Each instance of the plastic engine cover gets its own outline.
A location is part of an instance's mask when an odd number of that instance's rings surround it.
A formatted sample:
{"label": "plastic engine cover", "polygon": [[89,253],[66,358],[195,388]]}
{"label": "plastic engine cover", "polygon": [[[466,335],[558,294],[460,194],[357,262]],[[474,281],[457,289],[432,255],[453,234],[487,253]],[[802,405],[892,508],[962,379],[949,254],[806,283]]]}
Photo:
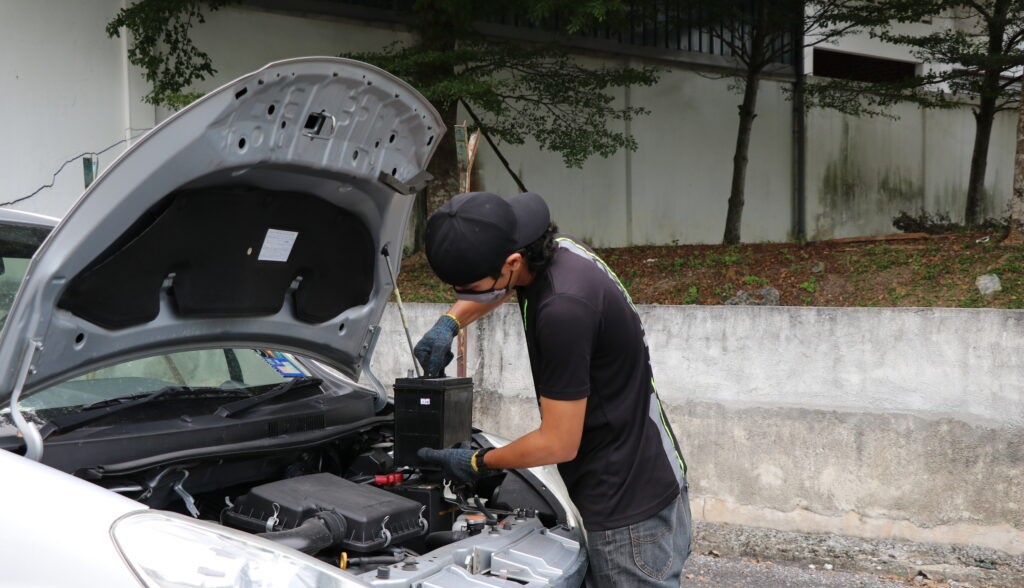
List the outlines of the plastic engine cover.
{"label": "plastic engine cover", "polygon": [[348,550],[367,553],[425,534],[428,522],[422,517],[423,506],[416,501],[367,485],[357,484],[329,473],[321,473],[281,480],[255,487],[239,498],[223,517],[224,523],[244,530],[259,533],[292,529],[320,511],[333,511],[345,519],[347,527],[342,547]]}

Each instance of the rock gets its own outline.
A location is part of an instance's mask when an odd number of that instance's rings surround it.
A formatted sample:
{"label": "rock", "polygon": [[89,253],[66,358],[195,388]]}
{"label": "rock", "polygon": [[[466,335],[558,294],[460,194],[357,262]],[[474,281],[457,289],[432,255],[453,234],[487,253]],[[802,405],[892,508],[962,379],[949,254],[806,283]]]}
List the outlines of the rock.
{"label": "rock", "polygon": [[741,290],[732,298],[725,302],[726,305],[744,305],[767,306],[776,306],[780,304],[780,294],[778,290],[770,287],[765,287],[749,292]]}
{"label": "rock", "polygon": [[828,570],[830,571],[834,569],[834,567],[832,564],[828,563],[827,563],[823,565],[823,569]]}
{"label": "rock", "polygon": [[986,296],[989,296],[1001,290],[1001,284],[998,276],[991,274],[986,274],[976,278],[976,285],[981,293]]}
{"label": "rock", "polygon": [[818,262],[813,265],[812,264],[811,271],[813,273],[820,273],[824,272],[825,268],[825,266],[823,262]]}

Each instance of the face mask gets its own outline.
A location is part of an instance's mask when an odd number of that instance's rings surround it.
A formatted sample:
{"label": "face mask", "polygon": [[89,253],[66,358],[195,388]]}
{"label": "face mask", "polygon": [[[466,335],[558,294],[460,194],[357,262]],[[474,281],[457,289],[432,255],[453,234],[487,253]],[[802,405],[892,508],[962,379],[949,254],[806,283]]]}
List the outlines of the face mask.
{"label": "face mask", "polygon": [[483,292],[456,292],[456,299],[468,301],[483,304],[489,304],[501,301],[508,294],[508,288],[487,290]]}
{"label": "face mask", "polygon": [[[483,291],[455,291],[456,299],[468,301],[483,304],[489,304],[499,302],[505,298],[508,293],[509,285],[512,280],[512,273],[510,273],[508,284],[502,288],[493,288]],[[494,281],[496,285],[500,277]]]}

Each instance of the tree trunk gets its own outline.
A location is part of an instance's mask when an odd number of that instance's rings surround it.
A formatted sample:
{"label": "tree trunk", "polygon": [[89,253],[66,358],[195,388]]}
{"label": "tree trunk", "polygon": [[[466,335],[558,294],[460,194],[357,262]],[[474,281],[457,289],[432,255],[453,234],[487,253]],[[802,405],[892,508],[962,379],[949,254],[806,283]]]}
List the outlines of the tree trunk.
{"label": "tree trunk", "polygon": [[1013,187],[1009,228],[1009,233],[1005,243],[1018,244],[1024,243],[1024,85],[1022,85],[1022,95],[1018,104],[1017,142],[1016,147]]}
{"label": "tree trunk", "polygon": [[428,165],[427,171],[434,177],[433,181],[416,195],[416,200],[413,211],[414,238],[412,244],[413,252],[422,251],[424,243],[426,222],[430,215],[446,200],[458,193],[458,166],[453,127],[456,123],[457,111],[457,102],[448,106],[435,105],[448,129],[438,144],[433,157]]}
{"label": "tree trunk", "polygon": [[976,131],[971,161],[965,216],[965,225],[970,226],[976,226],[984,220],[984,185],[991,134],[996,110],[994,97],[982,97],[978,109],[975,114],[976,124]]}
{"label": "tree trunk", "polygon": [[[987,166],[987,159],[997,102],[999,98],[1002,67],[990,63],[982,67],[983,75],[978,109],[975,113],[976,125],[976,134],[972,154],[965,214],[965,225],[976,226],[984,220],[984,183]],[[1004,38],[1009,21],[1008,17],[1013,3],[1008,0],[996,0],[989,8],[989,16],[984,20],[988,38],[987,47],[987,55],[990,60],[1004,55]]]}
{"label": "tree trunk", "polygon": [[[439,142],[427,169],[434,179],[426,188],[417,194],[413,212],[413,233],[412,252],[423,251],[426,223],[429,216],[442,202],[458,192],[458,165],[452,126],[457,123],[457,100],[449,104],[433,103],[448,130]],[[455,36],[451,34],[457,17],[442,0],[424,0],[417,3],[418,44],[424,51],[451,51],[456,47]],[[454,68],[448,65],[421,69],[416,76],[423,81],[450,79],[454,74]]]}
{"label": "tree trunk", "polygon": [[726,223],[723,239],[723,244],[738,244],[741,239],[741,223],[744,204],[745,180],[752,126],[756,115],[756,103],[759,86],[760,71],[748,71],[744,84],[744,90],[743,101],[739,108],[739,115],[740,119],[733,161],[733,171]]}

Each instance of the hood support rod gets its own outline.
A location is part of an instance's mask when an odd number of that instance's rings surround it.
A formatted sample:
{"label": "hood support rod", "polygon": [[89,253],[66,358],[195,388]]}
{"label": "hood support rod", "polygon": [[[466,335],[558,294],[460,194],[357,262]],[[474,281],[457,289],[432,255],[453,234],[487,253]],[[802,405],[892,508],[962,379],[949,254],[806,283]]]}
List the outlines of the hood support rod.
{"label": "hood support rod", "polygon": [[397,276],[391,264],[388,246],[384,244],[381,253],[385,259],[394,288],[394,291],[402,323],[412,360],[415,376],[420,377],[421,375],[418,362],[417,362],[404,307],[397,282]]}
{"label": "hood support rod", "polygon": [[366,349],[363,358],[363,372],[370,381],[376,392],[377,396],[374,403],[376,412],[383,410],[387,403],[388,398],[387,391],[383,385],[372,370],[372,359],[381,330],[380,325],[374,325],[369,328],[369,341],[366,345]]}
{"label": "hood support rod", "polygon": [[43,439],[37,427],[25,419],[18,406],[19,400],[29,373],[32,369],[32,362],[37,352],[42,349],[42,343],[37,340],[30,340],[20,367],[17,380],[10,399],[10,405],[11,417],[17,429],[21,433],[26,445],[25,457],[37,462],[41,460],[43,453]]}

